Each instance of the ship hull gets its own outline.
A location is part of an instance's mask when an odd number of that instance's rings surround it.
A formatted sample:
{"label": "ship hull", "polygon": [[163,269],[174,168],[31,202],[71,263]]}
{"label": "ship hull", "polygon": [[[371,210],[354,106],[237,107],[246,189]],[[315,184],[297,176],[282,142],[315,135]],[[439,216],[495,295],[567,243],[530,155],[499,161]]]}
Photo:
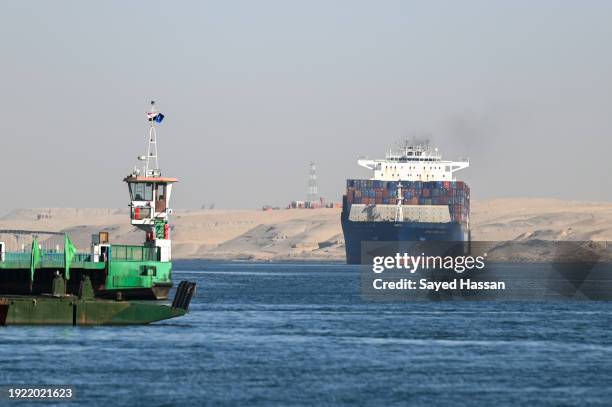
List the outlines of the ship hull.
{"label": "ship hull", "polygon": [[185,315],[187,310],[152,301],[144,302],[105,300],[97,299],[83,300],[73,296],[59,297],[47,296],[0,296],[0,326],[9,325],[70,325],[79,326],[102,325],[142,325]]}
{"label": "ship hull", "polygon": [[462,242],[469,241],[470,237],[469,229],[467,224],[458,222],[435,223],[433,222],[362,222],[350,221],[344,214],[342,217],[342,226],[345,242],[346,258],[347,264],[361,264],[362,260],[362,244],[369,242],[391,242],[414,241],[443,241]]}
{"label": "ship hull", "polygon": [[[10,296],[0,295],[0,326],[9,325],[71,325],[75,326],[98,325],[125,325],[146,324],[181,316],[187,313],[196,289],[196,283],[182,280],[177,289],[171,306],[155,301],[140,301],[110,300],[94,298],[93,291],[90,280],[86,278],[81,283],[81,289],[79,295],[68,295],[60,293],[38,295]],[[56,277],[55,289],[63,285],[58,280],[64,280]]]}

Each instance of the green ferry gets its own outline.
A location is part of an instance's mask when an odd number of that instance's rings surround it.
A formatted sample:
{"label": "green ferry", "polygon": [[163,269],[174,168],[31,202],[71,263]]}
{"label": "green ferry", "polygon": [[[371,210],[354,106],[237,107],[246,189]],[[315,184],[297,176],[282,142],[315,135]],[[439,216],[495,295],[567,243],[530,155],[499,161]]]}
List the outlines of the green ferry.
{"label": "green ferry", "polygon": [[[77,252],[69,237],[61,232],[46,231],[0,230],[0,235],[32,235],[31,250],[11,251],[0,237],[0,295],[38,295],[51,292],[54,279],[60,272],[66,281],[66,295],[77,295],[82,281],[86,278],[90,281],[96,297],[111,299],[143,299],[167,299],[172,285],[172,263],[169,219],[172,212],[169,205],[173,185],[179,179],[162,176],[158,163],[156,124],[160,124],[164,117],[151,102],[152,108],[147,114],[150,125],[149,129],[147,154],[137,157],[143,164],[141,169],[135,167],[133,172],[125,178],[130,194],[130,223],[144,232],[145,238],[142,245],[124,245],[110,243],[108,232],[103,231],[93,236],[89,252]],[[48,238],[53,235],[64,236],[63,249],[47,250],[41,248],[38,238]]]}

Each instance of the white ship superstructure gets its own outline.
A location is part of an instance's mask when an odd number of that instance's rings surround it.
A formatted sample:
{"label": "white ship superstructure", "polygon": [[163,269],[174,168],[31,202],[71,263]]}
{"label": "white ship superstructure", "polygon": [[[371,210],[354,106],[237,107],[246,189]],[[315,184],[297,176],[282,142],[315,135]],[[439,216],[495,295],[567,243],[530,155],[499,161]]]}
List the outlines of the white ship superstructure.
{"label": "white ship superstructure", "polygon": [[401,181],[455,181],[454,173],[469,166],[469,160],[451,161],[443,160],[437,148],[432,149],[427,141],[423,142],[419,142],[406,140],[396,151],[390,150],[386,155],[385,159],[378,159],[374,160],[366,159],[359,159],[358,164],[363,167],[375,171],[372,180],[392,181],[394,180]]}

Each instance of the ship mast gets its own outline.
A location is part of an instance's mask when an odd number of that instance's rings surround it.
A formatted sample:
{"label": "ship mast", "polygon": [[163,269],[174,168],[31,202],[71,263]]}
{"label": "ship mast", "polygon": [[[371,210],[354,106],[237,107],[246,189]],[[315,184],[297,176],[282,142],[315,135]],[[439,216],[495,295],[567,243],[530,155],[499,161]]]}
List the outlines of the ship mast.
{"label": "ship mast", "polygon": [[395,219],[396,222],[404,222],[403,209],[402,203],[403,201],[402,186],[401,181],[399,181],[397,187],[397,203]]}
{"label": "ship mast", "polygon": [[[161,114],[155,109],[155,101],[151,101],[151,108],[147,115],[150,124],[148,148],[147,155],[145,161],[144,176],[160,176],[161,172],[159,169],[158,159],[156,125],[159,121],[155,119]],[[151,166],[153,162],[155,166]]]}

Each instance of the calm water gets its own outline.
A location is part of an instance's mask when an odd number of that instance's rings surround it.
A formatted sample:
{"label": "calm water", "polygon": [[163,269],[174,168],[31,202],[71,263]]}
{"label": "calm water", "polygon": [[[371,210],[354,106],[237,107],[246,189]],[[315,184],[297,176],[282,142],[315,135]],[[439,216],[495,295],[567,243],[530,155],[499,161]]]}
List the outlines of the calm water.
{"label": "calm water", "polygon": [[[513,405],[609,405],[612,401],[612,303],[578,302],[537,303],[533,302],[461,302],[365,303],[359,295],[359,268],[336,264],[262,264],[205,262],[182,265],[191,271],[176,271],[175,279],[197,280],[199,288],[188,316],[151,326],[78,328],[70,327],[5,327],[0,329],[0,384],[69,384],[76,387],[76,404],[100,405],[197,405],[206,404],[307,405]],[[17,402],[4,402],[8,405],[24,405]]]}

